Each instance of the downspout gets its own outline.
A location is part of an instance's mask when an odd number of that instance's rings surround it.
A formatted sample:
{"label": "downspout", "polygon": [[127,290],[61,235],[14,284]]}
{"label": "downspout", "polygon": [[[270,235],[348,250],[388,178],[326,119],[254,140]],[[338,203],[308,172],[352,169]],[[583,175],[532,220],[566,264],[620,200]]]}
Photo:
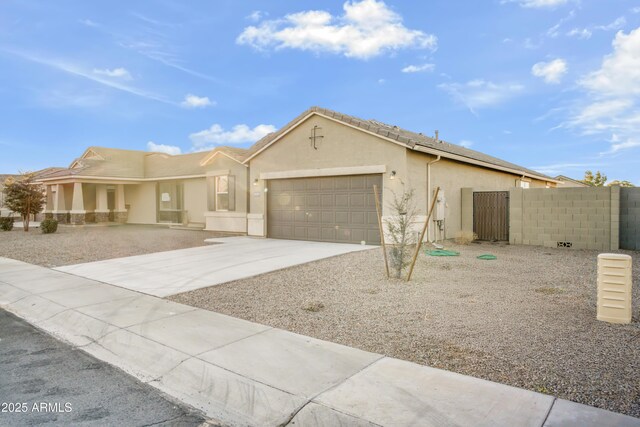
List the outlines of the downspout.
{"label": "downspout", "polygon": [[[441,156],[437,154],[437,156],[434,160],[427,162],[427,196],[426,215],[428,215],[428,210],[431,204],[432,191],[431,190],[431,165],[441,160]],[[427,237],[427,241],[434,241],[430,237],[432,227],[428,225]]]}

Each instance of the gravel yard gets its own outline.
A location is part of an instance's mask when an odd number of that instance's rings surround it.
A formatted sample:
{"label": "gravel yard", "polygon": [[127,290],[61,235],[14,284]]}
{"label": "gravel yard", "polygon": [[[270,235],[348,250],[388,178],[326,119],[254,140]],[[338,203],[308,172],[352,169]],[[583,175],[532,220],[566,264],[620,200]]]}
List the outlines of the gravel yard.
{"label": "gravel yard", "polygon": [[[462,252],[459,257],[431,257],[421,254],[411,283],[384,278],[382,252],[378,249],[344,255],[255,277],[174,296],[172,300],[315,337],[431,366],[504,383],[635,416],[640,418],[640,252],[627,252],[634,256],[634,322],[630,325],[615,325],[596,321],[596,251],[558,249],[492,244],[473,244],[466,246],[451,245],[446,248]],[[476,255],[494,253],[499,259],[492,261],[477,260]]]}
{"label": "gravel yard", "polygon": [[57,232],[52,234],[42,234],[40,229],[32,228],[26,234],[21,227],[10,231],[0,231],[0,257],[7,257],[47,267],[54,267],[108,259],[205,245],[204,239],[223,235],[219,233],[202,231],[171,229],[165,226],[141,225],[125,225],[103,226],[88,225],[80,227],[66,226],[59,226]]}

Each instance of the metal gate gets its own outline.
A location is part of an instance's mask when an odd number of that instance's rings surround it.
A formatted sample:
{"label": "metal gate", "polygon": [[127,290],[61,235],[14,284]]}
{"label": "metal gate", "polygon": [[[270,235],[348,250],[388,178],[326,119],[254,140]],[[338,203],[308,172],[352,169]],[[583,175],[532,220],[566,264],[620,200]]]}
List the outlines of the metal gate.
{"label": "metal gate", "polygon": [[620,190],[620,218],[619,227],[620,249],[636,250],[640,250],[640,188],[630,188],[622,187]]}
{"label": "metal gate", "polygon": [[473,197],[473,204],[474,232],[477,236],[478,240],[495,241],[509,241],[509,192],[504,192],[474,192]]}

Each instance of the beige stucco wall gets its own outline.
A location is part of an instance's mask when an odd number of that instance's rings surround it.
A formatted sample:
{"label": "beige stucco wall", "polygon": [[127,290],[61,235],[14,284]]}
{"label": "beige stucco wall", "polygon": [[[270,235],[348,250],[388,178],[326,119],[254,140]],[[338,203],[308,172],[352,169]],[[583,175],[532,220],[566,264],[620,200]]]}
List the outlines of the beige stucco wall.
{"label": "beige stucco wall", "polygon": [[182,181],[183,185],[183,198],[184,204],[183,208],[187,213],[189,223],[200,223],[204,224],[205,220],[204,214],[207,210],[207,186],[205,178],[200,178],[196,179],[189,179]]}
{"label": "beige stucco wall", "polygon": [[[386,170],[383,180],[383,215],[389,214],[388,200],[391,196],[391,191],[402,193],[403,184],[408,185],[416,178],[408,173],[406,148],[350,127],[319,116],[312,116],[250,161],[250,183],[259,178],[258,186],[250,185],[250,198],[249,234],[263,235],[266,228],[266,205],[264,191],[268,181],[260,179],[261,174],[265,173],[287,171],[307,171],[312,177],[315,170],[342,168],[346,170],[355,167],[386,165]],[[324,137],[316,142],[317,150],[312,147],[309,137],[314,126],[322,128],[317,132]],[[396,171],[395,180],[388,179],[392,170]],[[336,171],[337,175],[343,174]]]}
{"label": "beige stucco wall", "polygon": [[557,247],[558,242],[569,242],[574,249],[617,250],[619,240],[619,221],[620,187],[565,188],[549,189],[513,189],[510,193],[510,244],[540,245],[550,247]]}
{"label": "beige stucco wall", "polygon": [[156,224],[156,182],[146,182],[135,185],[124,185],[125,197],[125,204],[129,205],[129,209],[127,222],[135,224]]}
{"label": "beige stucco wall", "polygon": [[[445,227],[444,238],[454,238],[463,229],[471,231],[473,210],[472,204],[462,198],[462,189],[468,187],[473,189],[469,191],[507,191],[519,185],[520,176],[495,170],[462,163],[446,159],[442,159],[431,166],[431,189],[432,195],[435,187],[440,187],[444,194],[446,201]],[[547,181],[531,180],[530,188],[546,188]]]}
{"label": "beige stucco wall", "polygon": [[82,184],[83,191],[83,195],[84,209],[88,212],[95,211],[96,207],[96,188],[95,184]]}

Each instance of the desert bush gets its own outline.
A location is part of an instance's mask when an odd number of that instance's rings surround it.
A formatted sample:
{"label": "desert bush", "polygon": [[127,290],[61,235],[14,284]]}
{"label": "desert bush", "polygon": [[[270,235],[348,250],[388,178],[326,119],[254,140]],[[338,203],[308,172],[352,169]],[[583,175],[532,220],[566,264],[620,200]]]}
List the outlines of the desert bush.
{"label": "desert bush", "polygon": [[0,217],[0,230],[5,231],[10,231],[12,230],[14,225],[14,221],[13,217]]}
{"label": "desert bush", "polygon": [[463,245],[467,245],[469,244],[478,238],[477,234],[471,231],[459,231],[456,235],[453,241],[457,244]]}
{"label": "desert bush", "polygon": [[400,196],[394,193],[394,197],[390,205],[392,213],[391,217],[386,220],[387,229],[389,233],[392,243],[389,253],[390,262],[393,273],[396,278],[401,278],[403,270],[410,265],[413,252],[412,248],[417,243],[416,234],[413,229],[413,225],[416,215],[413,190],[404,191]]}
{"label": "desert bush", "polygon": [[40,226],[42,233],[46,234],[55,233],[57,230],[58,225],[58,221],[54,219],[44,219],[40,224]]}

